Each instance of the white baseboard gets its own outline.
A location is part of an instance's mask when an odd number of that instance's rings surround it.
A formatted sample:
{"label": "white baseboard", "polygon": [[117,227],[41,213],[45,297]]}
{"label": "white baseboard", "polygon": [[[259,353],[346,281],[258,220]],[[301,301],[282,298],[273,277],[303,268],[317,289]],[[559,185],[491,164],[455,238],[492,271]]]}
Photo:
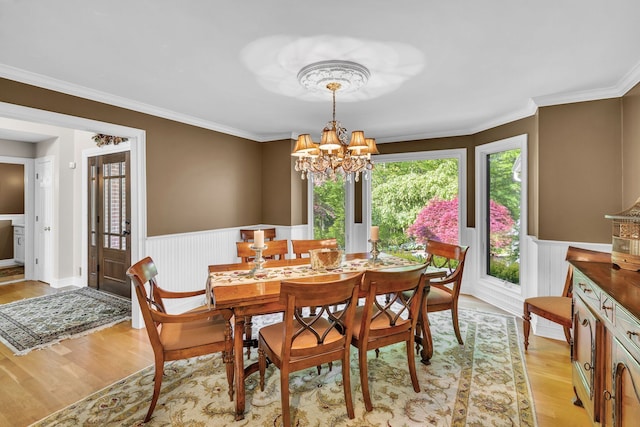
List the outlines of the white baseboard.
{"label": "white baseboard", "polygon": [[2,259],[4,260],[0,260],[0,267],[5,267],[12,266],[17,264],[14,259]]}
{"label": "white baseboard", "polygon": [[79,276],[69,277],[65,278],[52,280],[49,284],[52,288],[61,288],[69,286],[82,287],[88,286],[82,282],[82,278]]}

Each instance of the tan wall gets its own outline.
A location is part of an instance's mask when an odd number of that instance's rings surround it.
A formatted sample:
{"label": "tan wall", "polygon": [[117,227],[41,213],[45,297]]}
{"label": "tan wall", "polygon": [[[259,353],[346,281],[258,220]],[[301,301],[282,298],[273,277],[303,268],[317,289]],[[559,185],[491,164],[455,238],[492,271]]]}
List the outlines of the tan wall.
{"label": "tan wall", "polygon": [[0,163],[0,214],[24,214],[24,165],[18,164]]}
{"label": "tan wall", "polygon": [[633,205],[640,196],[640,84],[638,84],[622,98],[623,125],[622,163],[623,184],[622,191],[622,205],[625,209]]}
{"label": "tan wall", "polygon": [[0,260],[14,259],[13,250],[13,228],[10,220],[0,220]]}
{"label": "tan wall", "polygon": [[611,243],[611,222],[604,218],[604,214],[620,212],[622,205],[621,190],[622,186],[621,155],[621,98],[546,107],[539,109],[539,239],[601,243]]}
{"label": "tan wall", "polygon": [[262,203],[262,223],[277,225],[291,225],[291,219],[292,195],[291,157],[292,143],[290,139],[285,140],[268,142],[262,144],[262,160],[263,168],[260,183],[256,182],[254,185],[261,185]]}
{"label": "tan wall", "polygon": [[[527,193],[528,197],[527,205],[528,203],[527,234],[536,236],[538,232],[538,195],[539,191],[538,186],[538,114],[480,132],[474,135],[474,143],[476,146],[505,139],[523,134],[527,134],[527,147],[528,189]],[[472,192],[475,200],[475,155],[472,155],[470,162],[472,163],[473,176],[468,178],[468,191]],[[475,216],[475,212],[468,210],[468,215]]]}
{"label": "tan wall", "polygon": [[15,157],[32,158],[36,158],[36,144],[32,143],[0,139],[0,156]]}
{"label": "tan wall", "polygon": [[[290,156],[291,140],[262,144],[180,123],[7,80],[0,78],[0,101],[143,129],[147,132],[147,174],[148,232],[149,236],[263,223],[294,225],[306,223],[306,185],[293,170]],[[610,225],[603,214],[619,212],[640,194],[640,130],[637,118],[639,107],[638,88],[621,98],[541,108],[537,115],[469,136],[423,140],[379,145],[381,154],[461,148],[468,148],[468,226],[475,227],[475,146],[524,133],[528,135],[529,153],[529,233],[542,239],[567,241],[610,242]],[[262,194],[263,186],[255,183],[269,180],[273,188],[265,188],[265,198]],[[262,166],[272,164],[283,170],[263,171]],[[283,200],[288,192],[290,204]]]}
{"label": "tan wall", "polygon": [[0,79],[0,102],[4,102],[146,130],[147,178],[147,222],[149,236],[204,230],[261,223],[261,187],[254,184],[261,178],[261,148],[259,143],[145,114],[28,85],[5,79]]}

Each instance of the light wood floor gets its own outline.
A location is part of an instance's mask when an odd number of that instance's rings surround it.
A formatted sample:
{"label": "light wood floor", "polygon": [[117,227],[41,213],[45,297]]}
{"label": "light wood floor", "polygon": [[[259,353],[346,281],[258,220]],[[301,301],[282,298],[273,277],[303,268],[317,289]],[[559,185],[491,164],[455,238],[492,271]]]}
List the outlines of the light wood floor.
{"label": "light wood floor", "polygon": [[[23,356],[16,356],[5,346],[0,343],[0,426],[26,426],[95,392],[153,363],[153,355],[144,329],[140,330],[132,329],[129,321],[80,338],[65,341],[46,349],[31,352]],[[573,392],[571,377],[569,346],[563,342],[532,336],[525,360],[533,394],[539,427],[577,427],[590,425],[584,410],[572,405]],[[0,304],[59,291],[39,282],[22,282],[13,284],[0,285]],[[460,307],[485,311],[501,312],[492,306],[471,297],[461,296]],[[523,324],[519,321],[520,331]]]}

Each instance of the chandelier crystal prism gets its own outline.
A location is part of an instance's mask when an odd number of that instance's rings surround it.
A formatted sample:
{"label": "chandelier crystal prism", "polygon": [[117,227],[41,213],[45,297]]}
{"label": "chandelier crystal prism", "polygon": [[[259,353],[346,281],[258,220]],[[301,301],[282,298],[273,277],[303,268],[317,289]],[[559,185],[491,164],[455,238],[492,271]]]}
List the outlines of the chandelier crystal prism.
{"label": "chandelier crystal prism", "polygon": [[360,130],[352,131],[350,141],[347,131],[336,118],[336,91],[348,92],[357,90],[366,84],[370,76],[369,69],[359,64],[348,61],[331,60],[314,63],[302,68],[298,75],[298,79],[301,85],[310,90],[328,90],[332,93],[333,109],[332,120],[328,122],[322,130],[320,142],[316,144],[312,139],[310,134],[302,134],[298,136],[295,147],[291,155],[296,157],[295,170],[301,173],[301,178],[311,177],[317,184],[329,180],[335,181],[339,177],[346,176],[349,180],[352,173],[356,182],[362,172],[366,178],[368,173],[374,166],[371,155],[379,154],[374,138],[365,138],[364,131]]}

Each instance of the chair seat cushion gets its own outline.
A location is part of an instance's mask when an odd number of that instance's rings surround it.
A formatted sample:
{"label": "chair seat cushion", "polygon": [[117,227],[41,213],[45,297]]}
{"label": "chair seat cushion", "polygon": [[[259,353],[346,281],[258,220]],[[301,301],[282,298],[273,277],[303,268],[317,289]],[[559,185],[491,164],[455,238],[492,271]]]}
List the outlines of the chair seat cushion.
{"label": "chair seat cushion", "polygon": [[[271,350],[275,354],[281,359],[282,355],[281,353],[285,326],[284,322],[279,322],[261,328],[259,332],[263,340]],[[292,346],[292,350],[301,350],[307,348],[312,348],[318,345],[316,336],[309,331],[304,331],[294,339]],[[321,336],[330,325],[330,322],[324,318],[320,318],[314,324],[314,328]],[[340,340],[344,337],[334,328],[327,335],[324,342],[326,344]],[[294,320],[294,334],[299,328],[299,323]]]}
{"label": "chair seat cushion", "polygon": [[452,297],[450,293],[442,289],[432,286],[429,291],[427,298],[427,306],[431,305],[450,304],[452,303]]}
{"label": "chair seat cushion", "polygon": [[196,321],[179,323],[163,323],[160,332],[160,338],[166,351],[170,350],[194,347],[224,341],[224,335],[226,327],[226,321],[221,315],[216,315],[211,318]]}
{"label": "chair seat cushion", "polygon": [[565,320],[571,324],[572,313],[571,309],[572,305],[572,299],[568,297],[554,296],[543,296],[541,297],[534,297],[526,299],[524,303],[530,305],[530,312],[545,317],[542,312],[550,313],[554,316]]}

